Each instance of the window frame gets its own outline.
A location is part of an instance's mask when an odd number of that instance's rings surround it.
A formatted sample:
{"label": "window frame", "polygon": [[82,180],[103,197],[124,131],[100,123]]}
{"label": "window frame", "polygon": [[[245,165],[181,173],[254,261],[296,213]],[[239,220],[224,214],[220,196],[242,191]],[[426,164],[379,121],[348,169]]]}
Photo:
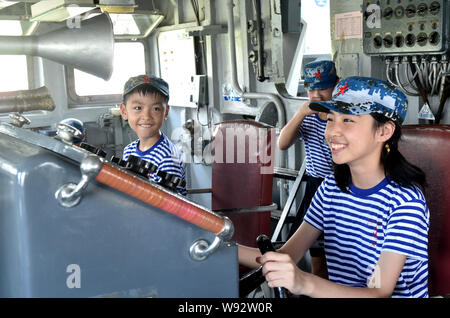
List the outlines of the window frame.
{"label": "window frame", "polygon": [[[302,97],[308,97],[307,90],[304,85],[304,68],[305,64],[318,60],[332,60],[333,56],[333,50],[331,36],[331,28],[330,31],[330,52],[320,52],[308,51],[306,48],[306,42],[308,38],[305,33],[304,45],[305,45],[304,51],[302,53],[302,67],[299,81],[297,91],[297,96]],[[331,4],[329,1],[327,5],[328,7],[329,17],[330,29],[331,27],[332,20],[331,8]],[[311,13],[304,9],[306,8],[302,5],[302,14],[301,12],[302,21],[304,16]],[[311,26],[307,26],[306,32],[313,32]],[[305,20],[306,24],[308,22]],[[309,5],[313,6],[312,4]]]}
{"label": "window frame", "polygon": [[[74,67],[64,66],[65,74],[67,91],[68,107],[73,108],[89,106],[100,106],[114,104],[120,104],[122,101],[122,94],[107,94],[95,95],[81,96],[77,95],[75,87]],[[129,40],[127,39],[116,39],[114,43],[134,43],[138,42],[142,44],[144,49],[144,54],[145,72],[148,73],[149,71],[149,64],[150,66],[148,54],[149,48],[148,42],[144,39]]]}

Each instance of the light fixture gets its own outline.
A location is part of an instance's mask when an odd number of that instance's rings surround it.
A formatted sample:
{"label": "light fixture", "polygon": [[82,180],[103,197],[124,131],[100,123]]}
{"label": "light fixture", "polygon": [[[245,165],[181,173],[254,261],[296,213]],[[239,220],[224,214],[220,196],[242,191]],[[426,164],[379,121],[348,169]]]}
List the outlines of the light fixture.
{"label": "light fixture", "polygon": [[134,0],[104,0],[94,4],[94,0],[44,0],[31,5],[31,10],[32,16],[30,21],[47,22],[59,22],[80,16],[83,20],[89,18],[93,17],[103,12],[109,15],[113,24],[114,39],[118,39],[133,40],[147,37],[164,19],[164,14],[160,11],[156,9],[150,10],[136,10],[136,6]]}
{"label": "light fixture", "polygon": [[111,13],[109,15],[113,24],[114,36],[115,39],[136,39],[145,38],[161,23],[164,18],[164,14],[157,10],[135,10],[134,13],[123,14],[119,14]]}
{"label": "light fixture", "polygon": [[102,12],[115,13],[133,13],[135,8],[137,7],[134,0],[100,0],[99,3],[99,7],[101,8]]}
{"label": "light fixture", "polygon": [[60,22],[80,15],[91,10],[96,9],[96,5],[94,4],[92,0],[80,0],[76,1],[70,0],[44,0],[31,5],[31,10],[32,16],[30,21],[51,22]]}

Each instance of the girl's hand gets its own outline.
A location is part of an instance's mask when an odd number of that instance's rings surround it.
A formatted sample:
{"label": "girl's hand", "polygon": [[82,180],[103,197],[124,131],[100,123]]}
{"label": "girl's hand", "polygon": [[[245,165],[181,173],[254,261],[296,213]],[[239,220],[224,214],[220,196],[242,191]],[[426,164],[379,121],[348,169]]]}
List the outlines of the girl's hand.
{"label": "girl's hand", "polygon": [[275,252],[268,252],[261,256],[258,260],[263,267],[263,274],[268,282],[268,286],[272,288],[277,287],[285,287],[293,294],[299,295],[308,293],[307,288],[307,280],[308,274],[300,270],[288,254],[284,254]]}

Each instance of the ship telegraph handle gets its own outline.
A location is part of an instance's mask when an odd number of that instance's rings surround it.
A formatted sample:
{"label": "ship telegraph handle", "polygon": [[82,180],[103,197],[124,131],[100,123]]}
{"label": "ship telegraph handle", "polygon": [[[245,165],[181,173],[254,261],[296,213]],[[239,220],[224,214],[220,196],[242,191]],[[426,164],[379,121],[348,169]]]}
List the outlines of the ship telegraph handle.
{"label": "ship telegraph handle", "polygon": [[[143,179],[132,175],[120,168],[107,162],[102,162],[96,155],[89,155],[82,162],[81,167],[85,166],[85,161],[96,161],[101,169],[89,169],[89,176],[91,179],[94,174],[96,180],[117,190],[164,211],[172,214],[184,220],[215,234],[215,237],[211,245],[207,240],[201,239],[194,241],[189,251],[189,253],[193,259],[200,261],[205,259],[219,247],[222,241],[226,242],[230,241],[234,233],[234,228],[232,222],[227,218],[214,213],[202,207],[192,203],[178,195],[172,193],[160,187],[155,186]],[[83,176],[82,181],[75,188],[82,188],[83,180],[88,178],[83,175],[83,168],[81,168]],[[91,164],[86,164],[86,166],[91,166]]]}
{"label": "ship telegraph handle", "polygon": [[55,196],[61,206],[68,208],[74,207],[80,202],[82,197],[82,193],[86,188],[88,184],[91,180],[95,178],[101,169],[102,165],[102,161],[95,155],[88,155],[81,163],[80,168],[82,176],[80,182],[77,184],[71,182],[64,184],[56,191]]}
{"label": "ship telegraph handle", "polygon": [[201,239],[194,241],[190,248],[189,253],[193,260],[200,261],[204,260],[218,249],[222,241],[229,241],[233,235],[234,231],[233,225],[230,219],[224,216],[224,227],[220,233],[216,235],[211,245],[207,240]]}

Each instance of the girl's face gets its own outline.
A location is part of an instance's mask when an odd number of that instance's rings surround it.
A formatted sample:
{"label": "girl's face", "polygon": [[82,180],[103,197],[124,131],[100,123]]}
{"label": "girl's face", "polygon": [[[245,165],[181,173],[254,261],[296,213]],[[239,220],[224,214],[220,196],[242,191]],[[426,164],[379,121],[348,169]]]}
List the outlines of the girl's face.
{"label": "girl's face", "polygon": [[384,142],[389,139],[391,135],[385,128],[386,124],[379,128],[375,128],[375,120],[370,114],[360,115],[347,115],[331,111],[327,116],[327,125],[325,133],[325,137],[331,150],[333,161],[337,164],[348,164],[350,168],[360,166],[365,167],[370,163],[380,164],[381,153]]}

